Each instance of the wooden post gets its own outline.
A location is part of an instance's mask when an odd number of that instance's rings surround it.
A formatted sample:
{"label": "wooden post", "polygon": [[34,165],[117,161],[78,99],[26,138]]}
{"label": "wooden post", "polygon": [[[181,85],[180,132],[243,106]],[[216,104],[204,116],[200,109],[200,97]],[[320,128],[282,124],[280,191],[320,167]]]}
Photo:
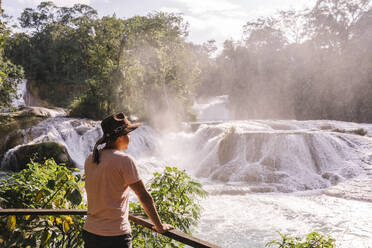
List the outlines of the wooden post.
{"label": "wooden post", "polygon": [[[75,209],[0,209],[0,216],[3,215],[87,215],[87,210]],[[221,248],[218,246],[199,239],[175,229],[173,229],[161,234],[163,235],[192,247],[199,248]],[[152,225],[151,221],[141,216],[137,216],[129,213],[129,219],[139,225],[143,226],[152,230]]]}

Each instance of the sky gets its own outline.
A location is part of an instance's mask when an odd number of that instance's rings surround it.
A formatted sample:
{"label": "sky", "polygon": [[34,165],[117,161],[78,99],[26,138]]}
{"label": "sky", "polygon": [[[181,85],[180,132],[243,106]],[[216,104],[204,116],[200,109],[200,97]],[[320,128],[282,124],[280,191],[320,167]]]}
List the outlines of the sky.
{"label": "sky", "polygon": [[[111,15],[115,13],[117,17],[128,18],[137,15],[145,15],[151,12],[158,11],[181,13],[186,21],[189,23],[189,40],[199,44],[212,39],[216,40],[217,45],[221,46],[225,40],[229,39],[240,40],[244,24],[248,21],[261,16],[268,16],[273,14],[279,10],[302,9],[306,7],[310,8],[314,6],[316,0],[134,0],[52,0],[58,6],[71,6],[76,3],[87,4],[95,8],[100,16]],[[42,1],[38,0],[2,0],[2,7],[8,15],[18,18],[24,8],[34,8]]]}

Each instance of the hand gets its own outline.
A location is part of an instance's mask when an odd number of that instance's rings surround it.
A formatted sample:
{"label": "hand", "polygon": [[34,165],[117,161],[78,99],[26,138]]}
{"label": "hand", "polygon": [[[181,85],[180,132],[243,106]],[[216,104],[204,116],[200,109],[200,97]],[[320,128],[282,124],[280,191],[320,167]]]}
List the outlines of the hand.
{"label": "hand", "polygon": [[159,233],[163,233],[169,230],[174,229],[174,227],[168,224],[161,224],[161,226],[155,226],[155,225],[151,228],[154,230]]}

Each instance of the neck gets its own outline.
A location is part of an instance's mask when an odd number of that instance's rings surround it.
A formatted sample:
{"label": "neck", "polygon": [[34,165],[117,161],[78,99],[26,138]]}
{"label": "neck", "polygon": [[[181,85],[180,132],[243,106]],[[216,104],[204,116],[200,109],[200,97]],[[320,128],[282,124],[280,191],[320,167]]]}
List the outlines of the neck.
{"label": "neck", "polygon": [[111,149],[120,150],[120,146],[119,148],[118,145],[114,142],[110,142],[106,143],[106,144],[104,148],[105,149]]}

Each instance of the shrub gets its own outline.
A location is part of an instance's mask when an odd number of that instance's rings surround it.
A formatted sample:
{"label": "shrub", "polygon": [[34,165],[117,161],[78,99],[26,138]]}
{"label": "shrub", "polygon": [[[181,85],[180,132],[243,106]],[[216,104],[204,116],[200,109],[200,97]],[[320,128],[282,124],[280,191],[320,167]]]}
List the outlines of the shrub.
{"label": "shrub", "polygon": [[104,107],[104,103],[99,101],[95,95],[93,94],[88,90],[85,94],[79,97],[75,98],[69,107],[70,111],[69,116],[79,118],[87,118],[95,120],[99,120],[102,119],[109,114],[105,108]]}
{"label": "shrub", "polygon": [[[195,181],[184,172],[174,167],[166,167],[164,174],[154,173],[154,177],[149,184],[148,189],[152,196],[162,221],[169,224],[186,233],[191,233],[191,227],[197,224],[201,213],[201,208],[199,203],[199,199],[206,196],[206,191],[203,190],[201,184]],[[184,245],[167,237],[159,235],[151,230],[143,228],[144,227],[132,223],[133,247],[155,247],[159,248],[172,247],[183,247]],[[130,208],[132,213],[145,216],[145,212],[139,203],[131,203]]]}
{"label": "shrub", "polygon": [[282,240],[275,240],[270,242],[265,245],[265,247],[289,248],[332,248],[336,247],[335,245],[335,241],[336,240],[331,237],[330,236],[326,237],[316,232],[311,232],[313,233],[308,234],[305,241],[302,241],[302,239],[297,237],[288,237],[288,235],[284,235],[280,233],[278,234],[281,236]]}
{"label": "shrub", "polygon": [[[48,159],[42,164],[32,161],[28,164],[28,168],[13,174],[8,178],[0,180],[0,208],[87,208],[82,201],[81,192],[83,181],[80,174],[75,174],[66,167],[57,165],[53,159]],[[84,216],[10,216],[0,218],[0,247],[59,247],[83,247],[81,232],[84,221]],[[200,216],[201,210],[198,199],[206,195],[200,184],[192,180],[186,173],[175,168],[166,167],[164,174],[155,173],[153,179],[148,187],[153,197],[162,220],[187,233],[191,233],[191,227],[196,224]],[[132,230],[134,247],[183,247],[182,244],[158,234],[153,231],[132,223]],[[139,203],[130,203],[130,209],[132,213],[145,216],[144,210]]]}
{"label": "shrub", "polygon": [[[27,165],[29,169],[25,169],[18,173],[12,174],[9,178],[0,180],[0,208],[45,208],[49,209],[60,208],[66,209],[71,208],[85,208],[80,191],[83,184],[82,178],[80,174],[73,174],[77,169],[71,170],[63,166],[57,165],[53,159],[48,159],[42,164],[32,161]],[[80,231],[84,221],[83,216],[67,216],[12,216],[0,218],[0,246],[9,248],[14,247],[56,247],[60,248],[67,247],[82,247],[82,241]]]}

